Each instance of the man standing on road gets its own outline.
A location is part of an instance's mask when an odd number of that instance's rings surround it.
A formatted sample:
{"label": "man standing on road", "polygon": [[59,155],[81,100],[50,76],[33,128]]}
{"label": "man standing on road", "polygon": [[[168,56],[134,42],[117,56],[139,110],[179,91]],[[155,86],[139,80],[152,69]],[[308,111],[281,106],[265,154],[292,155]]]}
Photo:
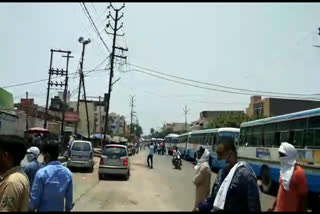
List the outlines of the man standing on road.
{"label": "man standing on road", "polygon": [[247,162],[239,161],[238,163],[236,148],[234,142],[231,140],[226,140],[219,143],[217,149],[217,156],[218,160],[225,160],[225,167],[220,170],[218,174],[210,196],[204,201],[200,203],[196,210],[202,212],[214,212],[224,210],[222,211],[239,212],[260,212],[261,210],[259,191],[256,177],[254,172]]}
{"label": "man standing on road", "polygon": [[61,165],[61,164],[58,160],[59,151],[59,147],[57,143],[49,143],[45,144],[43,149],[44,159],[46,166],[40,169],[36,174],[31,191],[29,203],[29,207],[31,210],[44,211],[56,211],[60,212],[65,211],[69,212],[73,207],[73,184],[72,175],[69,169]]}
{"label": "man standing on road", "polygon": [[150,166],[149,160],[151,160],[151,170],[153,167],[153,160],[154,148],[153,143],[151,143],[149,149],[149,153],[147,159],[147,163],[149,168]]}
{"label": "man standing on road", "polygon": [[306,211],[305,203],[307,199],[308,190],[308,186],[306,176],[303,169],[296,163],[297,156],[297,152],[293,145],[286,142],[281,144],[279,149],[280,163],[280,183],[277,198],[272,207],[267,211],[288,212],[302,212]]}
{"label": "man standing on road", "polygon": [[23,139],[19,137],[15,136],[4,135],[0,135],[0,212],[27,212],[28,210],[29,186],[29,182],[27,177],[21,168],[20,164],[24,157],[26,153],[27,148]]}
{"label": "man standing on road", "polygon": [[208,163],[210,154],[208,150],[202,147],[200,147],[200,148],[197,152],[197,164],[195,167],[196,174],[193,180],[193,182],[196,187],[196,194],[194,208],[195,209],[197,208],[198,204],[206,198],[207,198],[210,192],[211,172],[210,168]]}
{"label": "man standing on road", "polygon": [[41,168],[42,168],[42,164],[40,162],[39,164],[38,158],[40,154],[40,150],[36,147],[30,147],[27,151],[26,155],[28,160],[29,164],[27,164],[24,168],[24,172],[25,172],[29,179],[30,185],[30,190],[31,190],[33,182],[35,176],[37,171]]}

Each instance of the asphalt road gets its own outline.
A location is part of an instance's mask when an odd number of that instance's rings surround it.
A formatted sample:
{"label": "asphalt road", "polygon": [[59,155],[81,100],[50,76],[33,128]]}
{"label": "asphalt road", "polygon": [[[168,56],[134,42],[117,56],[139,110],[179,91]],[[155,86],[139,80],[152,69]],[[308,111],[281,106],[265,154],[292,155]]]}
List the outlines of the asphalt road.
{"label": "asphalt road", "polygon": [[[182,170],[178,170],[174,169],[171,163],[171,156],[163,155],[154,155],[154,169],[147,168],[146,159],[147,155],[146,151],[142,151],[138,154],[130,157],[131,167],[131,178],[127,181],[121,178],[112,177],[107,180],[98,181],[98,166],[99,158],[95,158],[94,173],[89,173],[82,170],[73,172],[74,190],[74,199],[75,205],[73,211],[191,211],[194,203],[195,188],[192,182],[194,174],[194,165],[184,160]],[[260,196],[262,211],[266,211],[271,205],[275,199],[274,197],[261,193]],[[212,185],[216,175],[212,173]]]}

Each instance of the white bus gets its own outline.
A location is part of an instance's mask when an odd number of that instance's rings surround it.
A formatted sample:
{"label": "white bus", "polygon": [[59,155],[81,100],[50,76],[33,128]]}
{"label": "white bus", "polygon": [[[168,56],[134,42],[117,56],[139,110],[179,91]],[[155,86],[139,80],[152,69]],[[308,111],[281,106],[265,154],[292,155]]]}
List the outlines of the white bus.
{"label": "white bus", "polygon": [[248,162],[256,173],[257,177],[261,179],[262,186],[262,191],[268,193],[275,191],[278,187],[280,174],[279,156],[278,151],[281,142],[288,142],[296,147],[298,155],[298,162],[303,168],[307,177],[309,192],[311,196],[311,203],[315,204],[320,203],[319,198],[317,203],[315,198],[320,195],[320,108],[304,111],[263,119],[242,123],[240,127],[240,144],[238,148],[238,157]]}
{"label": "white bus", "polygon": [[172,155],[172,150],[176,145],[177,147],[178,139],[179,135],[178,134],[170,133],[172,134],[168,134],[167,137],[166,135],[164,139],[165,145],[167,148],[168,154],[171,155]]}
{"label": "white bus", "polygon": [[236,145],[238,145],[239,139],[239,135],[240,129],[238,128],[230,128],[224,127],[226,128],[221,128],[201,130],[194,131],[180,135],[179,138],[179,145],[181,141],[181,145],[185,144],[185,158],[188,160],[192,160],[193,162],[196,158],[196,152],[200,147],[200,146],[204,147],[208,149],[212,156],[212,160],[211,164],[212,168],[219,168],[219,164],[216,160],[216,156],[215,152],[216,146],[218,142],[225,138],[230,138],[234,141]]}

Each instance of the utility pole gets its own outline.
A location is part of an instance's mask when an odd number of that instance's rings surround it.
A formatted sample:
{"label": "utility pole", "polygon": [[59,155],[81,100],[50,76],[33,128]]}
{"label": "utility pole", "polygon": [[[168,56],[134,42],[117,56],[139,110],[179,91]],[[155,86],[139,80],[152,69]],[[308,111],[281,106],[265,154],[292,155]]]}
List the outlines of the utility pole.
{"label": "utility pole", "polygon": [[190,110],[190,109],[187,108],[187,106],[186,104],[184,109],[183,107],[183,110],[185,114],[185,131],[187,131],[187,115]]}
{"label": "utility pole", "polygon": [[[79,116],[79,106],[80,100],[81,86],[83,87],[84,97],[86,113],[87,122],[87,126],[88,138],[90,138],[90,127],[89,120],[87,103],[86,98],[86,93],[84,79],[83,69],[83,65],[85,49],[85,45],[89,44],[91,41],[90,39],[86,40],[85,41],[83,37],[81,37],[77,40],[83,45],[82,48],[82,54],[81,58],[79,76],[80,76],[79,81],[78,97],[77,106],[77,112]],[[76,123],[75,130],[76,135],[77,133],[78,123]]]}
{"label": "utility pole", "polygon": [[[27,104],[26,113],[26,129],[27,131],[29,126],[28,125],[28,115],[29,107]],[[27,99],[26,103],[28,103],[28,90],[26,93],[26,101]]]}
{"label": "utility pole", "polygon": [[102,145],[102,123],[101,118],[102,120],[101,115],[101,96],[99,96],[99,106],[98,104],[99,108],[99,120],[100,134],[101,138],[100,139],[101,147]]}
{"label": "utility pole", "polygon": [[[61,111],[62,111],[61,129],[60,132],[60,141],[64,134],[64,117],[66,102],[67,91],[68,83],[68,73],[69,59],[74,57],[70,56],[71,52],[72,51],[58,50],[51,49],[50,52],[51,52],[50,61],[49,74],[47,92],[46,105],[44,123],[44,128],[47,128],[48,114],[48,107],[49,103],[50,89],[60,89],[64,86],[63,102]],[[61,56],[67,58],[66,64],[66,68],[65,70],[61,69],[55,69],[52,67],[53,57],[54,53],[67,54],[67,56]],[[56,77],[56,78],[65,76],[65,78],[64,82],[60,81],[61,82],[55,81],[56,82],[51,81],[53,75],[57,76]],[[57,88],[52,88],[54,86]]]}
{"label": "utility pole", "polygon": [[124,36],[124,34],[120,35],[116,33],[123,27],[123,22],[119,28],[118,26],[118,22],[122,17],[123,19],[123,13],[119,18],[119,12],[125,7],[124,3],[122,7],[118,9],[114,8],[112,4],[110,3],[111,4],[107,7],[115,12],[115,19],[112,15],[110,9],[109,11],[109,15],[107,16],[108,20],[111,16],[111,18],[114,22],[114,28],[110,23],[110,19],[106,26],[107,28],[111,28],[113,31],[113,33],[110,33],[106,30],[104,31],[108,34],[113,35],[113,41],[111,57],[111,66],[110,71],[109,84],[108,93],[106,97],[107,98],[105,111],[106,111],[105,125],[104,132],[104,140],[106,140],[106,133],[109,133],[108,126],[109,120],[108,118],[109,116],[110,102],[112,87],[113,84],[112,81],[114,69],[114,61],[115,57],[126,59],[126,56],[115,55],[115,50],[117,49],[122,51],[128,51],[128,49],[127,48],[117,47],[116,44],[116,40],[117,36]]}
{"label": "utility pole", "polygon": [[133,132],[133,116],[134,118],[136,111],[135,113],[133,109],[135,106],[135,96],[131,96],[130,101],[130,109],[131,107],[130,116],[130,133],[129,137],[131,140],[131,136]]}

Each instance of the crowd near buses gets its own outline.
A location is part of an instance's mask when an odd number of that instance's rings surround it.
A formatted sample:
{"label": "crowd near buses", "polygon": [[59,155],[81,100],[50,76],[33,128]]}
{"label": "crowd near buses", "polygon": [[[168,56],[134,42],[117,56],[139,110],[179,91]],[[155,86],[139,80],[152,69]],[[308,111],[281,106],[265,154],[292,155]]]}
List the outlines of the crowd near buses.
{"label": "crowd near buses", "polygon": [[216,151],[218,143],[226,139],[231,139],[235,144],[237,151],[238,159],[247,162],[253,170],[257,178],[261,181],[260,190],[265,193],[270,194],[277,194],[279,186],[280,170],[280,165],[279,148],[282,143],[286,142],[294,147],[297,155],[296,162],[304,171],[307,182],[308,190],[308,205],[312,207],[312,210],[318,210],[320,206],[319,204],[320,192],[320,108],[309,110],[242,123],[239,128],[226,127],[213,129],[199,130],[192,131],[178,135],[173,133],[168,135],[163,139],[153,138],[152,142],[164,141],[167,153],[171,155],[174,148],[178,148],[183,159],[196,163],[197,157],[197,152],[201,147],[206,149],[210,152],[209,165],[212,171],[216,173],[224,166],[222,161],[218,159]]}

